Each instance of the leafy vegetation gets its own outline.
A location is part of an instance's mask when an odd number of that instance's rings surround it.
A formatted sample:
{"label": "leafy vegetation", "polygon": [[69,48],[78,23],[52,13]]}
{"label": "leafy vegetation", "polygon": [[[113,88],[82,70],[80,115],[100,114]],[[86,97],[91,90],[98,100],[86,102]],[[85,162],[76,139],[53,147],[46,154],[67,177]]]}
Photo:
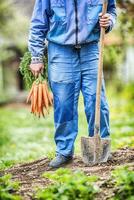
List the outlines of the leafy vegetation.
{"label": "leafy vegetation", "polygon": [[[130,93],[133,93],[133,90],[131,85],[133,85],[134,84],[125,85],[118,91],[116,87],[116,86],[110,84],[110,85],[107,90],[108,92],[108,98],[110,106],[110,111],[111,131],[112,143],[112,147],[115,151],[115,149],[129,146],[130,147],[134,147],[134,134],[133,136],[134,130],[134,118],[133,116],[134,110],[133,105],[134,101],[133,97],[132,99]],[[132,90],[131,92],[130,90],[130,86]],[[118,99],[117,97],[118,94]]]}
{"label": "leafy vegetation", "polygon": [[108,74],[113,75],[114,75],[114,74],[116,71],[118,64],[121,62],[124,55],[124,51],[122,51],[121,47],[117,45],[109,45],[111,46],[107,46],[105,47],[104,60],[104,68],[105,72],[111,72]]}
{"label": "leafy vegetation", "polygon": [[129,170],[130,167],[126,166],[125,167],[119,168],[118,168],[112,172],[112,177],[114,180],[114,185],[115,189],[114,191],[115,195],[113,199],[114,200],[120,200],[124,199],[126,200],[130,200],[134,199],[134,170],[133,172],[130,168]]}
{"label": "leafy vegetation", "polygon": [[[12,13],[12,9],[11,9],[9,1],[1,0],[0,3],[0,26],[3,31],[4,26],[5,28],[5,24],[10,18],[11,20],[12,15],[13,17]],[[6,9],[6,13],[5,11]]]}
{"label": "leafy vegetation", "polygon": [[121,92],[122,97],[126,99],[127,100],[134,100],[134,83],[128,83],[128,85],[127,83],[125,87],[123,91],[122,89],[122,94]]}
{"label": "leafy vegetation", "polygon": [[[117,0],[118,5],[120,8],[120,14],[118,18],[119,22],[120,22],[119,25],[119,31],[123,39],[123,43],[124,42],[128,39],[128,34],[131,34],[133,38],[134,30],[134,22],[133,18],[134,8],[134,2],[131,0]],[[130,35],[129,36],[130,38]]]}
{"label": "leafy vegetation", "polygon": [[[47,178],[52,181],[52,184],[50,185],[46,188],[39,190],[36,194],[36,199],[43,200],[47,199],[56,200],[60,199],[63,200],[76,200],[74,199],[88,200],[95,199],[97,193],[103,192],[97,185],[97,181],[99,177],[98,178],[94,176],[86,176],[83,172],[79,171],[72,172],[71,170],[67,169],[59,169],[55,172],[51,173],[44,173],[42,177]],[[132,171],[131,167],[126,166],[124,167],[119,167],[114,170],[111,174],[110,179],[106,181],[106,191],[108,189],[107,185],[111,185],[112,189],[113,187],[114,196],[109,199],[114,200],[123,200],[121,199],[132,200],[134,197],[134,187],[133,189],[134,181],[134,171]]]}
{"label": "leafy vegetation", "polygon": [[14,182],[10,179],[13,177],[9,174],[8,174],[6,175],[5,175],[1,177],[0,178],[0,199],[3,200],[21,200],[21,197],[17,195],[13,194],[19,189],[19,184],[18,182]]}
{"label": "leafy vegetation", "polygon": [[71,170],[67,169],[61,169],[63,168],[59,169],[55,172],[53,173],[46,173],[42,176],[55,182],[51,185],[46,188],[46,189],[38,191],[36,195],[36,199],[43,200],[47,199],[48,200],[59,200],[57,199],[64,200],[75,200],[79,199],[83,200],[92,200],[95,198],[95,194],[99,191],[98,188],[95,183],[97,181],[97,177],[93,176],[86,176],[83,172],[79,171],[73,172]]}
{"label": "leafy vegetation", "polygon": [[[45,172],[42,176],[48,184],[43,188],[36,188],[32,199],[41,200],[74,200],[78,199],[83,200],[92,200],[97,198],[101,196],[102,197],[104,193],[104,186],[108,195],[108,191],[110,187],[111,188],[113,193],[109,192],[109,198],[107,199],[114,200],[123,200],[121,199],[129,200],[133,200],[134,196],[134,187],[133,189],[134,181],[134,174],[133,167],[131,166],[127,166],[123,167],[119,167],[112,171],[109,179],[109,175],[106,180],[100,186],[100,179],[101,173],[99,177],[93,176],[89,176],[85,175],[82,171],[78,170],[77,171],[73,171],[67,168],[61,168],[53,172]],[[15,194],[18,191],[19,187],[19,183],[11,181],[12,176],[9,174],[6,175],[0,178],[0,199],[5,200],[20,200],[22,197]]]}

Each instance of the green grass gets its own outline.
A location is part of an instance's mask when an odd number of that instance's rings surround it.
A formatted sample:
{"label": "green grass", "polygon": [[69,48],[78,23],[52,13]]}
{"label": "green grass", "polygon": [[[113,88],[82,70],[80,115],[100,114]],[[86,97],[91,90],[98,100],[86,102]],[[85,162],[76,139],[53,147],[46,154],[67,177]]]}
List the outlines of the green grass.
{"label": "green grass", "polygon": [[0,109],[0,114],[1,118],[0,123],[0,156],[1,164],[0,162],[1,167],[7,166],[16,163],[25,161],[29,161],[41,157],[46,156],[48,152],[50,152],[54,151],[55,146],[54,148],[53,134],[54,130],[53,122],[52,117],[53,119],[52,112],[45,120],[43,119],[37,119],[32,116],[29,112],[29,109],[25,107],[19,108],[6,107]]}
{"label": "green grass", "polygon": [[109,100],[110,105],[111,115],[111,131],[112,145],[112,149],[115,150],[115,149],[128,146],[129,147],[134,147],[134,110],[133,106],[134,104],[134,100],[128,100],[117,98],[113,99],[112,98],[110,102]]}
{"label": "green grass", "polygon": [[[12,165],[16,163],[24,162],[29,161],[40,158],[44,156],[52,157],[54,155],[55,147],[54,138],[53,140],[54,132],[53,115],[53,111],[51,111],[49,116],[44,119],[37,119],[32,116],[29,112],[28,108],[24,106],[23,107],[19,106],[14,107],[6,107],[0,108],[0,168],[4,168]],[[108,89],[108,99],[110,106],[110,117],[112,144],[112,149],[114,150],[120,147],[129,146],[134,146],[134,105],[132,100],[129,101],[112,94],[112,90]],[[76,140],[75,147],[75,152],[79,154],[80,152],[80,137],[83,135],[88,136],[88,131],[85,114],[84,115],[83,99],[84,98],[80,97],[79,106],[79,131],[78,136]]]}

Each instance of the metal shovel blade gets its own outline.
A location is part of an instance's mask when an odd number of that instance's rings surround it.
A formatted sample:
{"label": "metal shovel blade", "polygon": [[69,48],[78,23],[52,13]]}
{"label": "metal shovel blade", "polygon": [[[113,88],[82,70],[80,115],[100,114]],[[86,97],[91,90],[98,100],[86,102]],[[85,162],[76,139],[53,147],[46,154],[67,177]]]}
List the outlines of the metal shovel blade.
{"label": "metal shovel blade", "polygon": [[95,136],[91,137],[81,137],[81,146],[82,158],[84,163],[89,165],[93,165],[105,162],[107,162],[108,158],[109,158],[110,152],[111,142],[109,138],[108,139],[102,138],[97,134]]}

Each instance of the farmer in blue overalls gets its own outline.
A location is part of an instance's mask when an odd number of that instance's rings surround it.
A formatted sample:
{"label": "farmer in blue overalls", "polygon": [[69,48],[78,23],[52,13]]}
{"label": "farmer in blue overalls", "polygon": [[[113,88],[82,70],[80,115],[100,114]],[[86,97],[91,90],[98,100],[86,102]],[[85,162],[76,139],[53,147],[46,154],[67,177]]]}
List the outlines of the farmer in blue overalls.
{"label": "farmer in blue overalls", "polygon": [[[97,74],[99,50],[99,45],[98,45],[100,34],[100,27],[105,27],[107,33],[112,30],[116,19],[116,9],[115,0],[108,0],[108,7],[106,15],[101,14],[103,0],[36,0],[32,17],[29,38],[29,50],[32,55],[32,59],[30,68],[34,75],[37,76],[45,66],[43,64],[43,58],[45,46],[45,38],[48,42],[48,74],[49,82],[54,98],[54,111],[55,133],[54,137],[56,145],[56,157],[50,162],[49,166],[56,168],[61,166],[72,160],[74,152],[74,144],[78,131],[78,97],[81,90],[84,98],[85,111],[88,125],[89,136],[93,136],[94,130],[95,105]],[[103,82],[101,97],[101,122],[100,133],[102,138],[110,137],[109,122],[109,110],[106,98],[104,79]]]}

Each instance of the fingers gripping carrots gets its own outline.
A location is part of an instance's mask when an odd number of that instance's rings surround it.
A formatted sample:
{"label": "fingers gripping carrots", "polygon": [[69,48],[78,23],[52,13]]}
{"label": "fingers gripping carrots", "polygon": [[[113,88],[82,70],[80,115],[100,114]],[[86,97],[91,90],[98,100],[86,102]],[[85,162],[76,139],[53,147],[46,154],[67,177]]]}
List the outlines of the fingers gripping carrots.
{"label": "fingers gripping carrots", "polygon": [[48,88],[47,82],[46,81],[42,79],[41,74],[40,77],[35,81],[34,81],[31,89],[27,98],[27,104],[30,100],[31,104],[31,113],[32,113],[37,116],[39,117],[43,116],[44,118],[48,112],[49,114],[49,107],[53,105],[53,101],[52,96],[49,91]]}

